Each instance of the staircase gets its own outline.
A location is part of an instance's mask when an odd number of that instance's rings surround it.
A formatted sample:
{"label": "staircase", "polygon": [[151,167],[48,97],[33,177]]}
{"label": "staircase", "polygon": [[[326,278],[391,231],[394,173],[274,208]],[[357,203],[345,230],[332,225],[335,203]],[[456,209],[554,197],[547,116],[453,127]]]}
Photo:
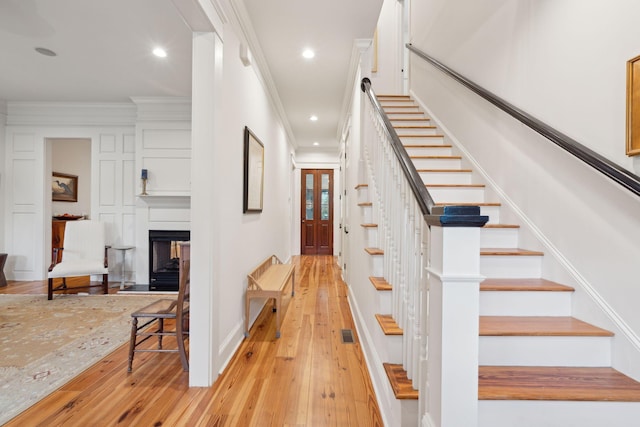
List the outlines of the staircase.
{"label": "staircase", "polygon": [[[460,156],[414,102],[407,96],[377,96],[421,177],[437,205],[480,205],[481,214],[489,216],[489,222],[481,229],[480,273],[486,278],[480,286],[478,409],[478,425],[487,427],[542,426],[623,426],[640,425],[640,384],[612,368],[612,332],[571,317],[573,288],[542,278],[544,253],[536,249],[519,248],[519,224],[503,224],[500,219],[501,204],[495,200]],[[402,331],[391,314],[390,291],[394,285],[382,277],[385,253],[374,245],[377,240],[378,227],[374,204],[370,197],[368,183],[361,183],[357,188],[363,228],[368,240],[366,251],[370,259],[370,282],[379,295],[376,302],[379,313],[375,316],[383,339],[378,341],[379,353],[387,358],[383,366],[389,380],[388,386],[400,402],[399,411],[414,414],[417,410],[418,393],[402,367],[407,355],[403,352]],[[418,425],[421,419],[402,417],[402,425]]]}

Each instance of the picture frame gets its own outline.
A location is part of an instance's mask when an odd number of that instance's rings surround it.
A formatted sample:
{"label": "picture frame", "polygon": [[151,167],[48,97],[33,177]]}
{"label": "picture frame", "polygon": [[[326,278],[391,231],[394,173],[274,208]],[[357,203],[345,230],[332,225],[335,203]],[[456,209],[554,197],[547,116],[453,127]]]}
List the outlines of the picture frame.
{"label": "picture frame", "polygon": [[627,62],[627,95],[626,146],[626,156],[635,156],[640,154],[640,55]]}
{"label": "picture frame", "polygon": [[244,131],[244,178],[243,201],[243,213],[254,212],[262,212],[263,208],[264,180],[264,145],[246,125]]}
{"label": "picture frame", "polygon": [[77,202],[78,196],[78,176],[56,172],[52,172],[52,201],[69,202]]}

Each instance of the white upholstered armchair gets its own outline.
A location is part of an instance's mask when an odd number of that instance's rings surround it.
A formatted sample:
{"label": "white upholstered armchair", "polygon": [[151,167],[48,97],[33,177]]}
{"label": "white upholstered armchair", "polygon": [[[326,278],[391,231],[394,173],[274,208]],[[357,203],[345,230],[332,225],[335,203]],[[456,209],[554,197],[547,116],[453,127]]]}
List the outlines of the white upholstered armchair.
{"label": "white upholstered armchair", "polygon": [[[108,293],[108,280],[107,247],[105,243],[105,231],[104,224],[98,221],[86,220],[70,221],[65,225],[63,248],[53,248],[52,264],[49,268],[48,279],[48,300],[52,299],[54,291],[68,289],[64,278],[94,275],[102,275],[102,284],[83,286],[78,288],[102,287],[104,295]],[[63,278],[62,283],[54,288],[54,281],[58,278]],[[63,251],[61,261],[57,263],[59,251]]]}

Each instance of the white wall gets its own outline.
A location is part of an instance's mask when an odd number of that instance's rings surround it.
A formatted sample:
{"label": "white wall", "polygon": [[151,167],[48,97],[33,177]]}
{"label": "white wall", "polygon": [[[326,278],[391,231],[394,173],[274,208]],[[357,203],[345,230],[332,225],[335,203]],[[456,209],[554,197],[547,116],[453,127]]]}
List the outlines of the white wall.
{"label": "white wall", "polygon": [[[208,68],[212,81],[205,82],[206,76],[198,76],[198,80],[211,98],[194,98],[193,115],[199,119],[198,126],[194,121],[193,140],[194,173],[192,177],[192,251],[194,269],[213,269],[208,275],[210,293],[204,296],[213,300],[210,312],[200,314],[205,323],[209,315],[212,319],[211,345],[214,369],[221,370],[243,338],[244,326],[244,295],[247,284],[247,274],[264,259],[273,253],[283,260],[290,259],[291,253],[291,149],[284,127],[253,65],[246,68],[239,59],[240,41],[229,24],[224,29],[224,37],[216,49],[215,58],[210,58],[200,65]],[[264,177],[264,200],[262,213],[243,213],[243,139],[245,125],[264,143],[265,164]],[[193,233],[203,233],[212,239],[207,250],[213,258],[204,261],[209,265],[197,265],[197,247],[206,243],[196,243]],[[250,318],[254,320],[262,306],[256,303],[252,306]],[[196,63],[208,55],[204,49],[193,56]],[[208,130],[204,121],[207,114],[214,128]],[[221,64],[222,70],[216,71]]]}
{"label": "white wall", "polygon": [[[545,277],[575,286],[574,316],[615,330],[614,366],[639,379],[640,319],[636,303],[640,298],[636,267],[640,254],[640,200],[494,108],[414,56],[411,71],[411,91],[429,109],[455,142],[460,143],[477,163],[476,168],[485,172],[503,198],[507,212],[501,222],[517,221],[524,226],[521,246],[545,250]],[[634,23],[640,9],[638,2],[624,1],[608,4],[567,0],[548,2],[527,1],[509,2],[495,0],[482,2],[430,0],[412,3],[413,44],[498,95],[628,169],[634,168],[634,160],[625,157],[625,62],[639,53],[636,41],[640,36],[640,28]]]}
{"label": "white wall", "polygon": [[52,201],[52,211],[54,215],[61,215],[67,213],[74,215],[84,215],[90,213],[91,203],[91,141],[84,139],[52,139],[50,141],[52,152],[52,170],[56,172],[78,176],[78,195],[77,202],[66,202]]}
{"label": "white wall", "polygon": [[4,153],[0,161],[0,252],[5,252],[4,228],[6,188],[5,184],[6,178],[6,170],[5,139],[6,108],[6,103],[0,100],[0,153]]}

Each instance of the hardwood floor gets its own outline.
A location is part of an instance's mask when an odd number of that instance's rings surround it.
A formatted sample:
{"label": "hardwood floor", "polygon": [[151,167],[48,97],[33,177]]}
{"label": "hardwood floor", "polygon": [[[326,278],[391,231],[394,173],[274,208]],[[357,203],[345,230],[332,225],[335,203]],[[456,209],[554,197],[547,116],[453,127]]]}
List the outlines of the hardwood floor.
{"label": "hardwood floor", "polygon": [[[347,290],[335,261],[332,256],[304,256],[293,258],[296,269],[296,295],[285,303],[281,339],[275,339],[275,317],[267,305],[251,329],[251,337],[244,340],[227,368],[211,388],[188,388],[188,374],[182,371],[178,357],[174,354],[142,353],[136,355],[132,374],[126,374],[128,345],[124,345],[76,378],[9,422],[5,426],[83,426],[87,425],[194,426],[383,426],[375,395],[359,343],[347,299]],[[46,293],[46,284],[40,282],[10,282],[0,293]],[[341,329],[353,329],[355,344],[341,343]]]}

